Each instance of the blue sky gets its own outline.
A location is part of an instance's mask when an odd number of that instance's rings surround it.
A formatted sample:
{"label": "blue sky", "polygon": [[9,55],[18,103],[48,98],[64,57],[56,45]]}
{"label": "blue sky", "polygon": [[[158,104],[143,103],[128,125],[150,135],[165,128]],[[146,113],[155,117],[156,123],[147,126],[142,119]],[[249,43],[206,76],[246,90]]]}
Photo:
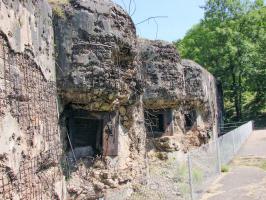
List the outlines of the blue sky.
{"label": "blue sky", "polygon": [[[159,18],[156,20],[158,24],[158,30],[157,39],[160,39],[170,41],[170,42],[175,40],[180,39],[185,36],[186,32],[194,25],[198,23],[203,16],[203,11],[200,6],[204,5],[204,0],[135,0],[136,4],[136,11],[133,17],[134,22],[137,23],[149,17],[156,16],[167,16],[167,18]],[[150,22],[146,22],[137,26],[137,31],[139,36],[145,38],[152,39],[156,39],[157,26],[153,19],[148,21]],[[112,0],[124,7],[126,6],[128,10],[130,0]]]}

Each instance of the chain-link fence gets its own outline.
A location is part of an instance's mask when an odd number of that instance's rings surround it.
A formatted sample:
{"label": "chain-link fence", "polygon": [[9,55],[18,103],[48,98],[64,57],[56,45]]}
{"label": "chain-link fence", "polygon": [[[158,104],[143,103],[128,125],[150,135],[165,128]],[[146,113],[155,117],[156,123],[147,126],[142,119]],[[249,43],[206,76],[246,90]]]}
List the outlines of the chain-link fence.
{"label": "chain-link fence", "polygon": [[191,195],[191,199],[200,199],[204,192],[208,189],[208,185],[215,179],[215,177],[219,175],[223,166],[228,164],[234,157],[246,140],[249,137],[253,130],[253,123],[249,122],[241,126],[220,137],[216,140],[209,143],[195,150],[190,151],[187,155],[189,162],[189,167],[192,174],[191,179],[190,189]]}
{"label": "chain-link fence", "polygon": [[158,153],[154,155],[158,157],[162,160],[149,160],[149,177],[145,186],[137,189],[137,193],[134,194],[131,199],[151,199],[155,200],[158,199],[177,200],[175,199],[193,200],[200,199],[206,191],[213,180],[220,174],[222,167],[230,162],[253,131],[253,122],[249,122],[212,141],[196,149],[190,151],[186,154],[182,156],[177,153]]}
{"label": "chain-link fence", "polygon": [[219,174],[220,168],[219,161],[218,163],[219,158],[219,154],[216,141],[213,141],[209,143],[189,152],[187,155],[187,157],[189,165],[189,170],[191,173],[189,174],[190,178],[190,188],[191,196],[190,194],[191,199],[199,199],[202,194],[208,186],[216,175]]}
{"label": "chain-link fence", "polygon": [[189,166],[188,168],[188,163],[185,157],[178,157],[182,155],[179,155],[170,153],[165,161],[163,157],[163,154],[159,153],[155,155],[153,155],[161,159],[149,159],[149,173],[147,181],[145,185],[140,185],[134,189],[135,193],[131,196],[130,200],[141,200],[145,199],[160,200],[164,199],[165,200],[172,199],[176,200],[189,199],[190,191],[189,181],[188,177],[189,171],[188,173]]}
{"label": "chain-link fence", "polygon": [[219,128],[220,128],[220,135],[218,136],[221,136],[228,133],[233,130],[247,123],[249,121],[238,121],[240,122],[236,122],[226,123],[222,124]]}
{"label": "chain-link fence", "polygon": [[253,123],[251,122],[249,122],[237,128],[222,136],[218,138],[220,155],[220,159],[221,165],[225,165],[229,163],[233,158],[234,156],[239,150],[243,144],[250,135],[252,133],[253,127]]}

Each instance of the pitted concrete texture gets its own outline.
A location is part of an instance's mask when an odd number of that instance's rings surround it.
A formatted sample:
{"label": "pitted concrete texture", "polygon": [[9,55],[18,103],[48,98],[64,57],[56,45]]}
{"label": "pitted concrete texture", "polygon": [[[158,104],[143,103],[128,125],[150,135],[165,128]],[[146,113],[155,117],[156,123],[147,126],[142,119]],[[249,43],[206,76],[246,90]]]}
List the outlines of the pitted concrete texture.
{"label": "pitted concrete texture", "polygon": [[265,200],[266,198],[266,130],[262,130],[260,131],[255,131],[250,137],[246,143],[242,148],[236,157],[230,165],[230,169],[228,173],[223,174],[212,184],[207,192],[203,197],[202,200]]}

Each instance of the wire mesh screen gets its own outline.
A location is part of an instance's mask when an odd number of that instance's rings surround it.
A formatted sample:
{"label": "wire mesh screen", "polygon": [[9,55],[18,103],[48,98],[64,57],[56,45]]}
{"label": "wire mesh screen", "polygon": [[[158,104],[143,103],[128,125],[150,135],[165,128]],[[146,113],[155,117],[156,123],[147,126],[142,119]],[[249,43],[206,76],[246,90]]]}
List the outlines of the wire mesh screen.
{"label": "wire mesh screen", "polygon": [[186,157],[181,159],[176,155],[172,155],[166,160],[160,160],[156,159],[152,160],[150,158],[148,162],[149,168],[149,174],[147,178],[146,183],[135,188],[135,193],[131,196],[130,200],[150,199],[157,200],[161,200],[176,199],[174,200],[190,199],[190,193],[188,165]]}
{"label": "wire mesh screen", "polygon": [[190,177],[190,184],[191,200],[200,199],[206,191],[211,183],[220,173],[222,165],[225,165],[232,161],[232,160],[236,154],[253,131],[253,122],[249,122],[241,126],[218,138],[217,141],[213,141],[197,149],[190,151],[188,154]]}
{"label": "wire mesh screen", "polygon": [[253,128],[253,123],[251,122],[249,122],[239,127],[220,137],[218,138],[220,154],[221,164],[223,165],[227,164],[232,160],[234,156],[240,149],[243,144],[252,132]]}
{"label": "wire mesh screen", "polygon": [[[12,51],[4,37],[0,34],[0,116],[6,116],[9,112],[19,126],[20,131],[23,131],[23,139],[27,142],[23,143],[18,131],[14,129],[12,138],[17,137],[16,146],[23,146],[23,151],[21,153],[21,159],[16,170],[12,169],[10,164],[1,160],[0,171],[0,199],[25,199],[29,200],[42,199],[56,199],[53,191],[51,185],[58,180],[62,179],[60,169],[59,161],[61,153],[61,149],[59,141],[60,137],[58,128],[56,94],[56,82],[47,80],[43,74],[41,69],[36,63],[30,54],[19,54]],[[41,138],[42,147],[36,148],[37,145],[36,138]],[[5,135],[6,131],[0,134]],[[16,151],[15,147],[12,151]],[[43,193],[49,193],[46,195]]]}
{"label": "wire mesh screen", "polygon": [[234,131],[232,131],[227,134],[226,134],[219,138],[218,143],[219,141],[220,153],[220,159],[222,164],[226,164],[230,162],[233,159],[234,155],[235,152],[233,143],[234,135],[233,136]]}

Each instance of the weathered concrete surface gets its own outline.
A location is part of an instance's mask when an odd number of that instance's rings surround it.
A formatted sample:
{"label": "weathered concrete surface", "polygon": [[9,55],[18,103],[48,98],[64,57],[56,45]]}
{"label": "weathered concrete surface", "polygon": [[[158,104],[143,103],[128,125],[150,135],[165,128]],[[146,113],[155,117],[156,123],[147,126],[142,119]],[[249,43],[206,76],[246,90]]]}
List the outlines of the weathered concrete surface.
{"label": "weathered concrete surface", "polygon": [[[50,197],[54,199],[60,198],[64,196],[64,180],[58,161],[60,142],[57,126],[58,121],[57,116],[55,75],[55,69],[52,20],[51,9],[47,2],[42,0],[32,1],[22,1],[18,0],[10,1],[0,0],[0,139],[1,143],[0,154],[0,177],[1,181],[0,186],[1,190],[0,195],[0,199],[29,199],[33,198],[37,199],[41,196],[47,199]],[[10,188],[10,192],[6,191],[7,187]]]}
{"label": "weathered concrete surface", "polygon": [[182,60],[182,65],[184,66],[185,86],[185,102],[188,107],[196,109],[201,119],[197,120],[205,122],[204,128],[209,129],[213,133],[210,137],[217,137],[220,120],[218,115],[222,109],[218,103],[218,98],[217,100],[218,95],[217,84],[216,80],[212,74],[211,74],[205,69],[201,66],[195,62],[190,60]]}
{"label": "weathered concrete surface", "polygon": [[[181,60],[181,59],[174,45],[163,41],[153,41],[142,39],[138,39],[138,48],[140,60],[142,64],[142,76],[145,84],[143,100],[145,112],[149,112],[153,110],[160,112],[170,108],[172,121],[167,123],[167,127],[170,127],[171,131],[165,130],[164,136],[175,136],[179,136],[178,142],[182,142],[185,149],[186,149],[190,146],[197,146],[202,144],[202,141],[206,141],[217,136],[218,122],[218,112],[219,110],[217,100],[218,93],[217,88],[217,83],[215,79],[211,74],[198,64],[190,60]],[[192,112],[196,113],[195,114],[192,127],[188,128],[186,127],[186,123],[185,115]],[[188,141],[191,139],[198,142]],[[189,137],[185,136],[186,133]]]}
{"label": "weathered concrete surface", "polygon": [[[1,143],[0,156],[0,176],[13,190],[7,194],[0,190],[1,199],[31,198],[40,199],[40,195],[45,199],[82,199],[106,197],[112,199],[125,199],[132,193],[132,184],[145,182],[147,169],[146,131],[144,125],[144,109],[170,109],[174,122],[166,122],[173,136],[158,139],[158,146],[171,153],[184,150],[184,144],[199,146],[201,137],[209,139],[205,134],[216,125],[215,80],[209,73],[192,61],[182,61],[174,46],[162,41],[137,40],[134,23],[128,14],[110,0],[73,0],[59,5],[54,13],[54,22],[55,44],[54,46],[51,9],[46,0],[9,1],[0,0],[0,134]],[[71,111],[66,117],[65,112],[70,107],[75,110],[84,110],[98,116],[104,116],[99,120],[108,121],[103,128],[103,144],[102,155],[91,160],[85,159],[79,163],[66,184],[62,172],[67,167],[61,161],[61,154],[65,152],[68,141],[67,117],[71,117]],[[196,109],[197,126],[186,131],[184,114]],[[57,77],[55,78],[55,56],[57,60]],[[189,142],[193,138],[199,139],[193,145]],[[60,134],[58,128],[58,113],[60,117]],[[107,123],[111,126],[112,134],[108,131]],[[59,104],[56,96],[59,91]]]}
{"label": "weathered concrete surface", "polygon": [[[75,0],[60,7],[65,16],[55,16],[54,23],[55,39],[57,51],[57,80],[60,99],[60,114],[63,122],[67,117],[63,115],[68,105],[77,110],[77,108],[89,112],[106,112],[108,117],[109,114],[116,113],[110,122],[112,129],[112,134],[109,134],[108,126],[104,124],[103,133],[103,148],[101,153],[102,157],[99,162],[101,163],[101,168],[96,165],[84,167],[80,167],[77,172],[72,174],[73,178],[68,184],[68,190],[71,198],[82,198],[82,196],[100,197],[107,193],[112,196],[112,190],[129,185],[138,180],[145,172],[145,164],[144,160],[145,152],[145,137],[144,120],[142,98],[142,81],[140,75],[140,68],[136,45],[137,39],[135,26],[129,15],[120,7],[109,0]],[[67,124],[61,123],[61,133],[67,142]],[[83,189],[76,185],[83,185],[85,182],[88,188]],[[80,177],[80,173],[87,173],[87,175]],[[76,183],[72,186],[73,181]],[[82,191],[82,195],[78,194]]]}
{"label": "weathered concrete surface", "polygon": [[181,63],[180,57],[175,47],[171,44],[164,41],[153,41],[149,40],[139,39],[138,45],[138,49],[140,54],[140,58],[142,63],[142,76],[145,81],[145,86],[144,99],[145,108],[150,109],[174,108],[184,100],[184,82],[185,82],[184,78],[183,67]]}
{"label": "weathered concrete surface", "polygon": [[52,15],[52,11],[47,1],[40,0],[36,1],[28,0],[23,2],[23,3],[19,0],[10,1],[0,0],[0,28],[1,32],[5,35],[12,50],[18,53],[22,53],[29,49],[32,52],[34,56],[33,58],[37,65],[39,65],[46,79],[51,80],[55,80],[55,69],[50,67],[54,65],[54,45],[53,38]]}
{"label": "weathered concrete surface", "polygon": [[246,143],[242,148],[236,157],[230,165],[230,171],[224,174],[215,181],[210,187],[207,193],[203,196],[202,200],[222,200],[226,199],[231,200],[235,199],[248,200],[261,200],[266,199],[266,134],[266,130],[260,131],[255,131],[250,137]]}
{"label": "weathered concrete surface", "polygon": [[66,102],[84,104],[88,105],[85,109],[108,111],[113,110],[115,105],[120,104],[129,104],[137,100],[142,89],[138,65],[136,46],[136,32],[134,24],[131,18],[118,6],[111,1],[107,0],[96,1],[88,0],[87,1],[75,0],[63,7],[66,18],[62,18],[58,17],[54,22],[56,43],[58,55],[57,60],[58,64],[57,73],[58,85],[61,92],[62,99]]}

